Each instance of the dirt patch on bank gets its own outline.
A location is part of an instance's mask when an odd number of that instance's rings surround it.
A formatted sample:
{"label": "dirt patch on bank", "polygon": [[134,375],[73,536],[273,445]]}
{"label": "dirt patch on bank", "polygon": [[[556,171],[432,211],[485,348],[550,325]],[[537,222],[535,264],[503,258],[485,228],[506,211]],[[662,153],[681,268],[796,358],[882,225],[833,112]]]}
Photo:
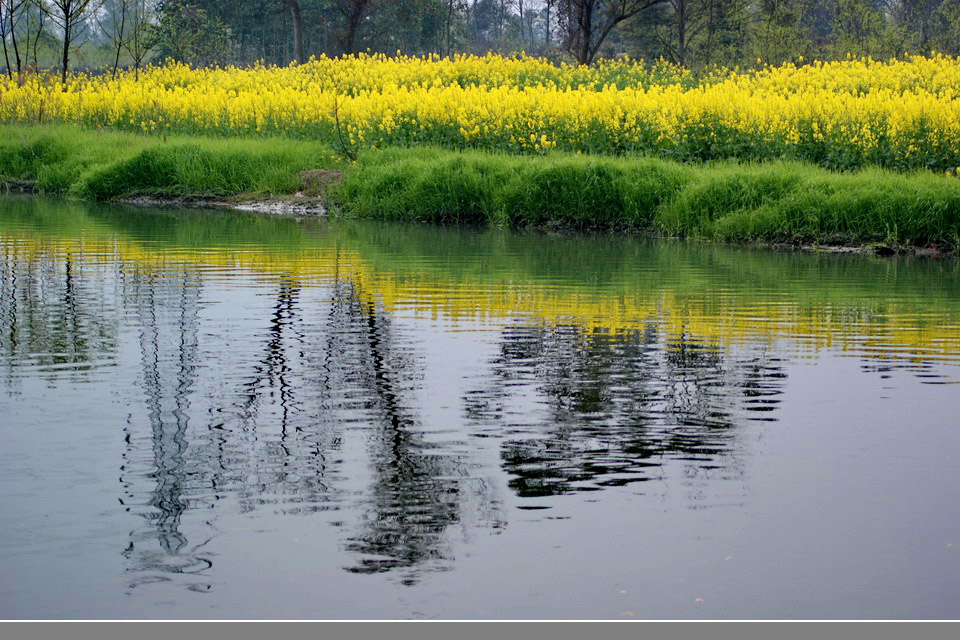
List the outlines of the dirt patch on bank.
{"label": "dirt patch on bank", "polygon": [[277,215],[312,216],[325,216],[329,211],[323,199],[308,196],[298,193],[282,199],[227,199],[187,197],[137,196],[117,200],[118,203],[147,208],[180,208],[232,210]]}
{"label": "dirt patch on bank", "polygon": [[293,194],[281,197],[260,199],[242,196],[219,198],[196,196],[175,196],[169,197],[145,195],[119,199],[119,203],[142,207],[202,208],[227,209],[249,212],[278,215],[313,216],[322,216],[328,214],[327,191],[331,185],[339,184],[344,177],[340,171],[316,169],[298,172],[301,190]]}
{"label": "dirt patch on bank", "polygon": [[301,193],[305,196],[310,197],[325,198],[327,191],[331,185],[339,184],[343,179],[343,175],[341,171],[329,170],[315,169],[311,170],[300,171],[298,175],[301,185]]}

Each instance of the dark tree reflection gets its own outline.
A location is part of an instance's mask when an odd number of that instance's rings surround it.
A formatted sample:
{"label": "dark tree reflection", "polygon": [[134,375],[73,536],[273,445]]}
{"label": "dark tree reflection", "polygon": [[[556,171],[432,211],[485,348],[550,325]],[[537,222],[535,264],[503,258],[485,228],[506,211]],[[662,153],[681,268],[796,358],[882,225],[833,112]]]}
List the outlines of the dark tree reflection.
{"label": "dark tree reflection", "polygon": [[[739,422],[750,419],[767,419],[778,401],[785,375],[778,361],[761,351],[736,356],[717,347],[681,336],[666,340],[655,324],[634,330],[611,332],[561,325],[510,326],[503,334],[499,353],[492,363],[494,374],[484,387],[471,391],[465,400],[465,415],[478,433],[506,429],[515,434],[502,445],[503,468],[512,476],[509,484],[520,496],[533,497],[592,490],[654,479],[667,458],[681,460],[703,470],[718,467],[732,450]],[[506,416],[504,405],[522,403],[530,405],[525,416]]]}
{"label": "dark tree reflection", "polygon": [[141,437],[130,429],[126,432],[128,447],[120,480],[127,489],[126,503],[144,519],[146,526],[131,533],[131,541],[124,554],[131,562],[130,571],[137,574],[131,585],[166,578],[166,574],[202,574],[213,565],[210,557],[201,550],[206,540],[190,542],[182,530],[181,521],[188,508],[195,506],[198,492],[204,489],[203,474],[196,469],[196,461],[191,459],[189,442],[190,400],[197,380],[200,282],[197,274],[186,271],[179,273],[136,272],[126,281],[128,299],[135,305],[140,330],[141,384],[149,430],[149,459],[139,447]]}
{"label": "dark tree reflection", "polygon": [[483,481],[470,478],[466,461],[441,443],[429,443],[416,416],[414,393],[419,388],[417,356],[406,342],[396,339],[392,320],[373,303],[361,296],[355,284],[347,283],[340,287],[334,303],[345,336],[349,336],[349,344],[342,345],[346,359],[353,364],[354,381],[362,395],[365,417],[371,424],[368,440],[372,477],[358,533],[348,540],[346,548],[358,556],[358,563],[346,569],[356,573],[377,573],[402,569],[403,583],[414,584],[422,570],[443,569],[453,559],[447,536],[450,528],[461,523],[466,504],[480,505],[483,520],[493,521],[496,508]]}
{"label": "dark tree reflection", "polygon": [[15,243],[3,242],[0,246],[0,362],[6,382],[10,385],[18,367],[32,367],[42,370],[44,376],[51,379],[69,375],[82,377],[111,359],[116,350],[118,322],[115,309],[111,306],[113,282],[110,273],[86,262],[82,250],[63,250],[53,245],[36,247],[35,253],[25,251]]}

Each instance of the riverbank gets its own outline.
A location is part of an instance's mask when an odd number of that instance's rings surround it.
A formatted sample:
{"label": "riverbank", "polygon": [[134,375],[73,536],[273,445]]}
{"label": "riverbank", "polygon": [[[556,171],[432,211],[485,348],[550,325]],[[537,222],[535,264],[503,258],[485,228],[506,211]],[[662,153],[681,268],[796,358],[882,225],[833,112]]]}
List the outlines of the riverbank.
{"label": "riverbank", "polygon": [[368,150],[353,163],[320,142],[280,138],[232,139],[177,136],[162,138],[63,126],[0,126],[0,183],[40,192],[88,200],[199,204],[243,205],[309,213],[331,210],[341,215],[368,218],[515,227],[530,226],[630,230],[741,243],[845,246],[934,247],[936,251],[956,251],[960,243],[960,178],[923,173],[902,174],[876,168],[840,174],[799,162],[685,164],[645,157],[584,156],[559,153],[527,156],[430,148]]}

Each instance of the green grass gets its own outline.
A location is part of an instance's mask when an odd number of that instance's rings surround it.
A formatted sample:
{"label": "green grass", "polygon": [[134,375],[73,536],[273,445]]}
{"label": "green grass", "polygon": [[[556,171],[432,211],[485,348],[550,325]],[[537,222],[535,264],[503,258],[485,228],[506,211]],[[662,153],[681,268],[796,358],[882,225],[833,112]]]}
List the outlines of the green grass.
{"label": "green grass", "polygon": [[269,197],[293,193],[301,186],[297,172],[308,169],[339,169],[345,177],[329,194],[344,215],[364,218],[470,224],[500,227],[545,226],[644,230],[671,236],[691,236],[731,242],[824,243],[883,243],[923,246],[933,243],[956,249],[960,243],[960,179],[926,173],[898,173],[877,169],[839,174],[799,162],[683,164],[655,158],[569,155],[515,156],[475,151],[461,152],[430,148],[376,150],[364,153],[355,165],[341,160],[322,143],[274,138],[255,139],[175,137],[165,140],[126,133],[95,131],[72,126],[32,127],[0,126],[0,181],[26,183],[37,191],[103,201],[143,195],[189,197]]}
{"label": "green grass", "polygon": [[960,180],[926,173],[901,174],[875,169],[846,174],[835,174],[800,164],[791,163],[748,166],[714,166],[659,212],[656,224],[667,233],[695,235],[736,242],[803,242],[824,241],[847,242],[885,242],[922,246],[931,242],[955,244],[960,236]]}
{"label": "green grass", "polygon": [[38,192],[104,201],[141,195],[190,197],[267,196],[293,193],[300,188],[298,171],[315,168],[336,168],[340,163],[325,144],[272,138],[230,140],[199,137],[174,136],[166,139],[116,132],[90,130],[72,126],[1,126],[0,131],[0,181],[27,184]]}
{"label": "green grass", "polygon": [[693,179],[695,170],[678,164],[654,159],[577,156],[558,154],[545,157],[513,156],[480,152],[453,152],[436,149],[392,150],[366,153],[356,166],[350,168],[336,194],[346,213],[357,217],[515,226],[557,223],[581,227],[650,227],[657,209]]}
{"label": "green grass", "polygon": [[915,246],[936,243],[955,247],[960,239],[960,179],[926,173],[901,174],[878,169],[839,174],[797,162],[742,164],[728,162],[688,165],[658,159],[574,156],[518,157],[476,152],[454,152],[438,150],[400,151],[369,152],[347,174],[337,194],[346,213],[359,217],[516,226],[558,224],[582,228],[645,229],[668,235],[701,237],[731,242],[828,243],[860,243],[881,242]]}

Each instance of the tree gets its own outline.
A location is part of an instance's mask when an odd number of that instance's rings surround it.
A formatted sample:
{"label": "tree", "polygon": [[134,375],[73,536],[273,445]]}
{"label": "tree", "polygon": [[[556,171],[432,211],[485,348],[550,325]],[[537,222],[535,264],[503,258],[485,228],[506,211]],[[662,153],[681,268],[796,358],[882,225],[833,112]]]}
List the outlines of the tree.
{"label": "tree", "polygon": [[169,0],[161,3],[156,32],[160,55],[194,65],[203,66],[225,62],[229,52],[230,45],[227,29],[223,22],[192,2]]}
{"label": "tree", "polygon": [[139,71],[147,57],[154,51],[159,39],[159,31],[155,28],[154,21],[156,17],[154,10],[156,4],[151,0],[132,0],[127,20],[128,25],[127,36],[123,44],[127,53],[133,61],[135,74],[135,79],[139,79]]}
{"label": "tree", "polygon": [[624,28],[638,40],[641,57],[662,55],[680,66],[695,68],[721,63],[736,63],[742,60],[744,42],[747,36],[746,26],[749,18],[749,0],[668,0],[656,12],[653,18],[639,23],[635,20]]}
{"label": "tree", "polygon": [[16,65],[18,79],[22,69],[22,63],[17,40],[16,33],[17,26],[23,16],[26,4],[26,0],[0,0],[0,22],[3,26],[0,31],[3,37],[3,45],[8,77],[12,77],[10,62],[8,55],[7,42],[7,38],[9,34]]}
{"label": "tree", "polygon": [[351,54],[357,52],[357,40],[359,29],[364,20],[373,0],[336,0],[335,4],[338,10],[343,16],[346,22],[342,35],[338,38],[341,45],[341,49],[344,54]]}
{"label": "tree", "polygon": [[705,3],[694,0],[667,0],[669,20],[667,29],[659,30],[657,34],[671,61],[680,66],[686,66],[693,42],[707,25]]}
{"label": "tree", "polygon": [[449,57],[452,53],[452,44],[453,24],[455,7],[455,0],[447,0],[447,9],[444,27],[445,53]]}
{"label": "tree", "polygon": [[304,62],[305,60],[303,37],[303,19],[300,4],[298,0],[283,0],[290,11],[293,24],[294,50],[294,54],[293,59],[298,62]]}
{"label": "tree", "polygon": [[557,5],[557,17],[565,39],[565,49],[582,65],[588,65],[592,63],[600,48],[610,34],[619,24],[656,6],[662,4],[665,0],[558,0]]}
{"label": "tree", "polygon": [[121,54],[125,41],[128,37],[127,18],[134,0],[108,0],[104,5],[105,10],[97,15],[97,23],[100,30],[110,43],[115,54],[111,77],[116,78]]}
{"label": "tree", "polygon": [[951,3],[945,2],[940,5],[937,15],[940,25],[940,29],[937,35],[938,40],[936,44],[941,51],[956,56],[960,55],[960,3]]}
{"label": "tree", "polygon": [[2,41],[6,73],[9,79],[12,79],[12,73],[7,44],[8,25],[7,16],[7,5],[0,1],[0,41]]}
{"label": "tree", "polygon": [[[552,20],[551,11],[558,0],[545,0],[544,14],[545,36],[545,45],[550,48],[551,42]],[[555,20],[555,15],[553,17]]]}
{"label": "tree", "polygon": [[886,24],[880,8],[875,0],[834,0],[833,32],[831,36],[832,44],[838,55],[849,52],[859,55],[882,55],[883,39]]}
{"label": "tree", "polygon": [[816,6],[816,0],[759,0],[753,8],[752,41],[754,56],[769,64],[776,64],[803,56],[817,53],[814,30],[812,24]]}
{"label": "tree", "polygon": [[85,29],[87,20],[100,3],[95,0],[49,0],[41,5],[54,23],[62,32],[62,55],[61,82],[66,92],[66,77],[68,70],[71,44]]}

